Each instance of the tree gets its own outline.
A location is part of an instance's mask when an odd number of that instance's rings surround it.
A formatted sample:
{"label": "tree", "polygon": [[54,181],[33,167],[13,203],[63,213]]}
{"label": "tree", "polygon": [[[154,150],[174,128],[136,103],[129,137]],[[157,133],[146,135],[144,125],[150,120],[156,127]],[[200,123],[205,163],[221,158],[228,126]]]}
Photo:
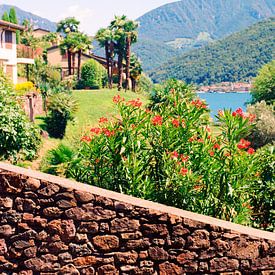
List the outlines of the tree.
{"label": "tree", "polygon": [[112,29],[108,27],[109,28],[102,28],[97,32],[96,37],[97,41],[98,41],[100,46],[105,48],[105,53],[107,65],[108,81],[108,85],[109,89],[112,89],[113,83],[113,67],[114,61],[113,63],[114,55],[114,33]]}
{"label": "tree", "polygon": [[259,71],[258,76],[254,79],[252,93],[252,102],[255,103],[264,100],[267,102],[265,103],[272,104],[275,100],[275,60],[274,60],[269,63],[263,66]]}
{"label": "tree", "polygon": [[143,70],[142,69],[141,63],[140,61],[135,54],[132,54],[130,60],[130,79],[132,83],[132,90],[135,91],[136,91],[136,84],[139,79],[141,76]]}
{"label": "tree", "polygon": [[[15,8],[11,7],[13,8],[10,8],[9,15],[9,22],[16,24],[18,24],[18,21],[16,13]],[[20,31],[17,30],[16,33],[16,40],[18,44],[20,40]]]}
{"label": "tree", "polygon": [[[130,69],[131,57],[131,44],[136,42],[137,40],[137,33],[138,23],[132,20],[126,20],[124,27],[126,35],[126,89],[129,89],[131,85]],[[141,64],[140,67],[141,69]]]}
{"label": "tree", "polygon": [[[62,54],[64,54],[64,52],[67,52],[68,60],[68,65],[69,75],[72,75],[72,56],[73,58],[73,64],[74,62],[75,55],[76,54],[72,53],[72,37],[68,37],[69,34],[74,32],[78,32],[78,28],[80,23],[78,20],[73,17],[69,17],[65,19],[60,21],[57,25],[57,32],[60,32],[64,34],[65,35],[65,39],[63,41],[60,45],[60,49]],[[74,69],[74,63],[73,65],[73,71]]]}
{"label": "tree", "polygon": [[124,15],[121,16],[115,16],[115,20],[111,21],[110,27],[114,32],[114,38],[116,42],[115,45],[115,49],[118,56],[118,64],[119,78],[118,87],[119,91],[122,87],[123,69],[123,61],[125,57],[126,63],[126,89],[128,89],[130,85],[131,80],[130,79],[130,66],[131,48],[131,44],[137,41],[137,31],[138,23],[134,21],[130,20]]}
{"label": "tree", "polygon": [[10,21],[9,16],[7,12],[4,12],[2,16],[2,20],[9,22],[10,22],[9,19]]}

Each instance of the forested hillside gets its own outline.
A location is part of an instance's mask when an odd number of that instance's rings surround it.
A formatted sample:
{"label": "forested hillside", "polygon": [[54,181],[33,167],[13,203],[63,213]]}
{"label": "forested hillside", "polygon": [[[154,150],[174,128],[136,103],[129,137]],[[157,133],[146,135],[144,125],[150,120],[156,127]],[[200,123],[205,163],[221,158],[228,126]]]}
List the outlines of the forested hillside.
{"label": "forested hillside", "polygon": [[226,38],[211,44],[201,49],[194,50],[172,60],[163,65],[158,69],[154,70],[150,74],[154,81],[158,82],[171,77],[183,80],[189,83],[208,84],[226,81],[234,81],[247,80],[256,75],[258,69],[264,64],[275,58],[275,44],[274,40],[275,28],[275,17],[256,24],[243,31],[233,34]]}

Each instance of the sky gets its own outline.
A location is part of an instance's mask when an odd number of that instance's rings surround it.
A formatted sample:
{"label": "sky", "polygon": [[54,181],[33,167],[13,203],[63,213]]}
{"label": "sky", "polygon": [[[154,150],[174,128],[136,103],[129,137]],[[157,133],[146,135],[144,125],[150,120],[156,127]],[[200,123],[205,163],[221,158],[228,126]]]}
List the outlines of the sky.
{"label": "sky", "polygon": [[99,28],[107,26],[114,17],[114,15],[120,15],[124,14],[131,19],[135,19],[147,12],[162,5],[176,1],[178,0],[42,0],[5,0],[0,2],[3,4],[14,5],[26,11],[28,11],[40,16],[56,22],[64,18],[72,16],[76,17],[81,22],[80,29],[90,35],[93,35]]}

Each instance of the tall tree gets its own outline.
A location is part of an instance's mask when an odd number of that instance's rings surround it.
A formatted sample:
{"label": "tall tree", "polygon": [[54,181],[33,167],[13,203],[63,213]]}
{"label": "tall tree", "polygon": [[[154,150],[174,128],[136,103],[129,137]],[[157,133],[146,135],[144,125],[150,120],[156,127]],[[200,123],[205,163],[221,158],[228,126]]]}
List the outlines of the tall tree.
{"label": "tall tree", "polygon": [[138,23],[134,21],[130,20],[124,15],[120,16],[115,16],[115,19],[111,22],[110,27],[114,32],[115,45],[115,49],[118,56],[118,62],[119,78],[118,87],[119,91],[122,87],[124,69],[123,71],[123,63],[124,57],[126,60],[126,88],[128,89],[131,83],[130,76],[130,67],[131,45],[132,43],[136,42],[137,38],[137,33]]}
{"label": "tall tree", "polygon": [[[18,24],[18,21],[16,13],[15,8],[11,7],[13,8],[10,8],[9,15],[9,22],[16,24]],[[16,38],[17,44],[19,43],[20,39],[20,31],[17,30],[16,33]]]}
{"label": "tall tree", "polygon": [[113,67],[114,61],[113,63],[114,55],[114,34],[112,30],[108,27],[109,28],[102,28],[97,32],[96,37],[97,41],[98,41],[100,46],[105,48],[105,53],[107,65],[108,82],[108,86],[111,90],[112,89],[113,83]]}
{"label": "tall tree", "polygon": [[[73,17],[69,17],[57,23],[57,32],[62,32],[65,36],[64,40],[59,46],[62,53],[67,52],[68,61],[68,65],[69,75],[72,75],[72,57],[73,59],[73,63],[74,63],[75,53],[72,52],[73,46],[72,37],[68,37],[71,33],[78,32],[80,21],[79,21]],[[73,66],[73,71],[74,69],[74,65]]]}
{"label": "tall tree", "polygon": [[2,20],[9,22],[10,22],[9,19],[10,21],[8,13],[5,11],[2,16]]}

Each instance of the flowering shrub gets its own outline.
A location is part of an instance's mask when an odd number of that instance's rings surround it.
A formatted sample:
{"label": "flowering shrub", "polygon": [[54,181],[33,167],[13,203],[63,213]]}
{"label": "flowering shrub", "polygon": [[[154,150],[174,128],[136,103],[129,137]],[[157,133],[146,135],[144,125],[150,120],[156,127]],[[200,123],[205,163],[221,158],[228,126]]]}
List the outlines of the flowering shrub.
{"label": "flowering shrub", "polygon": [[89,133],[82,137],[82,144],[77,155],[66,174],[80,181],[86,182],[97,186],[159,202],[231,221],[248,224],[253,210],[250,204],[250,192],[253,185],[258,179],[257,173],[258,169],[257,155],[248,141],[244,139],[252,127],[250,122],[253,118],[244,113],[239,109],[232,113],[228,111],[222,111],[217,118],[222,131],[219,136],[213,135],[209,126],[209,111],[203,101],[182,96],[180,92],[172,89],[166,96],[164,101],[158,104],[157,109],[146,109],[140,100],[125,101],[120,95],[114,97],[113,102],[117,105],[119,112],[119,117],[109,122],[105,117],[100,119],[99,126],[91,129]]}
{"label": "flowering shrub", "polygon": [[19,83],[15,85],[15,90],[17,95],[21,96],[26,94],[27,93],[32,92],[36,92],[40,90],[37,90],[32,82],[28,81],[28,82]]}

